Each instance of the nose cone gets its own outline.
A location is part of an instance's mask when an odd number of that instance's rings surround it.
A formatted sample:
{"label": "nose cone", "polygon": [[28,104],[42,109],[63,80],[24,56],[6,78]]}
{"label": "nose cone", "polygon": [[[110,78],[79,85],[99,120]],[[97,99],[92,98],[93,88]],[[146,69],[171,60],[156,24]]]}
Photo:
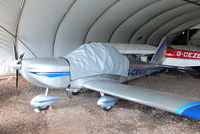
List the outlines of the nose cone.
{"label": "nose cone", "polygon": [[16,60],[12,62],[9,64],[10,67],[14,69],[19,70],[21,69],[21,63],[19,63],[19,60]]}

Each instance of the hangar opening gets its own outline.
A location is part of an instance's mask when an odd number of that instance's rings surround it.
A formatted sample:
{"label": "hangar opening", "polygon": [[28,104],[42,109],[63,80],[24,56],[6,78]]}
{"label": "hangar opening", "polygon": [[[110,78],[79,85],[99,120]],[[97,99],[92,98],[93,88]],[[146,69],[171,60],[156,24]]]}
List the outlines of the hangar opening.
{"label": "hangar opening", "polygon": [[[166,71],[162,71],[163,68],[182,69],[186,67],[199,72],[199,68],[193,68],[200,64],[200,0],[61,0],[57,1],[53,0],[44,0],[40,1],[34,0],[0,0],[0,97],[0,133],[46,133],[67,133],[93,133],[101,132],[106,133],[122,132],[127,133],[143,133],[145,128],[149,133],[164,132],[162,131],[171,133],[175,132],[180,133],[184,130],[189,133],[199,132],[198,124],[193,119],[200,120],[199,107],[200,107],[199,94],[199,81],[187,74],[173,74]],[[16,73],[16,79],[12,78],[3,80],[1,79]],[[22,75],[29,83],[18,77],[20,70]],[[18,92],[18,82],[20,87],[20,94],[14,95],[12,91]],[[142,76],[141,80],[129,81]],[[101,110],[109,111],[113,107],[111,112],[103,113]],[[38,114],[33,113],[33,109],[40,113]],[[96,104],[101,108],[99,109],[95,108]],[[45,111],[52,107],[53,105],[53,110]],[[142,63],[138,67],[135,63]],[[79,96],[72,97],[70,96],[79,94]],[[134,64],[130,64],[134,58]],[[113,106],[119,101],[119,105]],[[193,126],[193,129],[186,129]],[[46,88],[46,92],[41,87]],[[92,93],[90,90],[97,91]]]}
{"label": "hangar opening", "polygon": [[[1,0],[0,7],[1,5],[0,12],[0,43],[1,45],[0,50],[1,54],[0,65],[1,69],[0,74],[4,75],[12,73],[13,71],[8,65],[17,55],[14,54],[14,47],[18,48],[17,49],[18,56],[25,52],[25,58],[34,57],[59,57],[67,54],[82,44],[89,41],[98,42],[124,43],[151,44],[159,44],[163,37],[172,33],[177,37],[172,43],[177,42],[178,36],[186,30],[196,26],[200,22],[199,15],[199,2],[191,0],[113,0],[105,0],[101,1],[97,0],[62,0],[58,1],[50,0],[39,1],[29,0],[20,0],[16,1],[10,0]],[[195,44],[199,43],[197,39],[194,36]],[[198,39],[198,34],[196,34]]]}

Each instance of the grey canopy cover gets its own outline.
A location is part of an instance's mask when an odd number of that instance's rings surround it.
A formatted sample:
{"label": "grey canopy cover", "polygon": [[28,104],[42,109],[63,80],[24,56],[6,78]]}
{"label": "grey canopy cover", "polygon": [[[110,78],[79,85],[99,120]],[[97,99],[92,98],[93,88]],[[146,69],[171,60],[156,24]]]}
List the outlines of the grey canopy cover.
{"label": "grey canopy cover", "polygon": [[88,44],[85,44],[81,46],[64,57],[68,60],[70,64],[70,68],[71,78],[73,80],[88,76],[94,75],[105,74],[112,74],[127,77],[128,73],[129,66],[129,62],[128,58],[117,51],[116,49],[109,45],[105,45],[101,43],[92,43]]}

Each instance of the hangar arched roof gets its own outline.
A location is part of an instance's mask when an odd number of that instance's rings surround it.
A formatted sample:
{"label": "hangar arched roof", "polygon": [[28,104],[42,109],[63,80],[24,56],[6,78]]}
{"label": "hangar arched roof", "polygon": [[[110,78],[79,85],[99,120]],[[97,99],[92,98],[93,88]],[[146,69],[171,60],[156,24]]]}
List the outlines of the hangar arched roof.
{"label": "hangar arched roof", "polygon": [[[184,30],[200,23],[200,7],[197,0],[56,0],[0,0],[0,66],[1,67],[0,74],[4,73],[9,71],[8,63],[14,58],[13,49],[14,45],[17,46],[19,53],[25,52],[27,57],[43,57],[60,56],[65,55],[83,43],[91,41],[102,42],[134,43],[143,43],[158,44],[163,37],[169,33]],[[140,40],[137,39],[141,36]]]}

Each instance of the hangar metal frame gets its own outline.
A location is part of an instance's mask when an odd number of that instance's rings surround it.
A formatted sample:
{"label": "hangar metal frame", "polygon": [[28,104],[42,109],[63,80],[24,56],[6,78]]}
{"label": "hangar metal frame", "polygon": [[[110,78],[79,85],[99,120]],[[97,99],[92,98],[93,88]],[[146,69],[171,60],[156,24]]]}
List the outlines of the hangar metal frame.
{"label": "hangar metal frame", "polygon": [[[50,57],[54,56],[57,57],[65,55],[79,46],[83,43],[88,41],[103,42],[134,43],[149,43],[158,44],[164,36],[177,31],[184,31],[184,30],[192,27],[200,22],[200,15],[198,17],[200,1],[198,0],[100,0],[59,0],[61,1],[49,0],[38,1],[32,0],[20,0],[16,1],[12,0],[0,0],[0,56],[2,57],[0,60],[0,68],[1,66],[0,74],[12,73],[13,71],[7,64],[19,55],[14,55],[13,47],[17,47],[19,53],[26,52],[25,57]],[[137,37],[141,35],[144,37],[141,40],[137,41]]]}

